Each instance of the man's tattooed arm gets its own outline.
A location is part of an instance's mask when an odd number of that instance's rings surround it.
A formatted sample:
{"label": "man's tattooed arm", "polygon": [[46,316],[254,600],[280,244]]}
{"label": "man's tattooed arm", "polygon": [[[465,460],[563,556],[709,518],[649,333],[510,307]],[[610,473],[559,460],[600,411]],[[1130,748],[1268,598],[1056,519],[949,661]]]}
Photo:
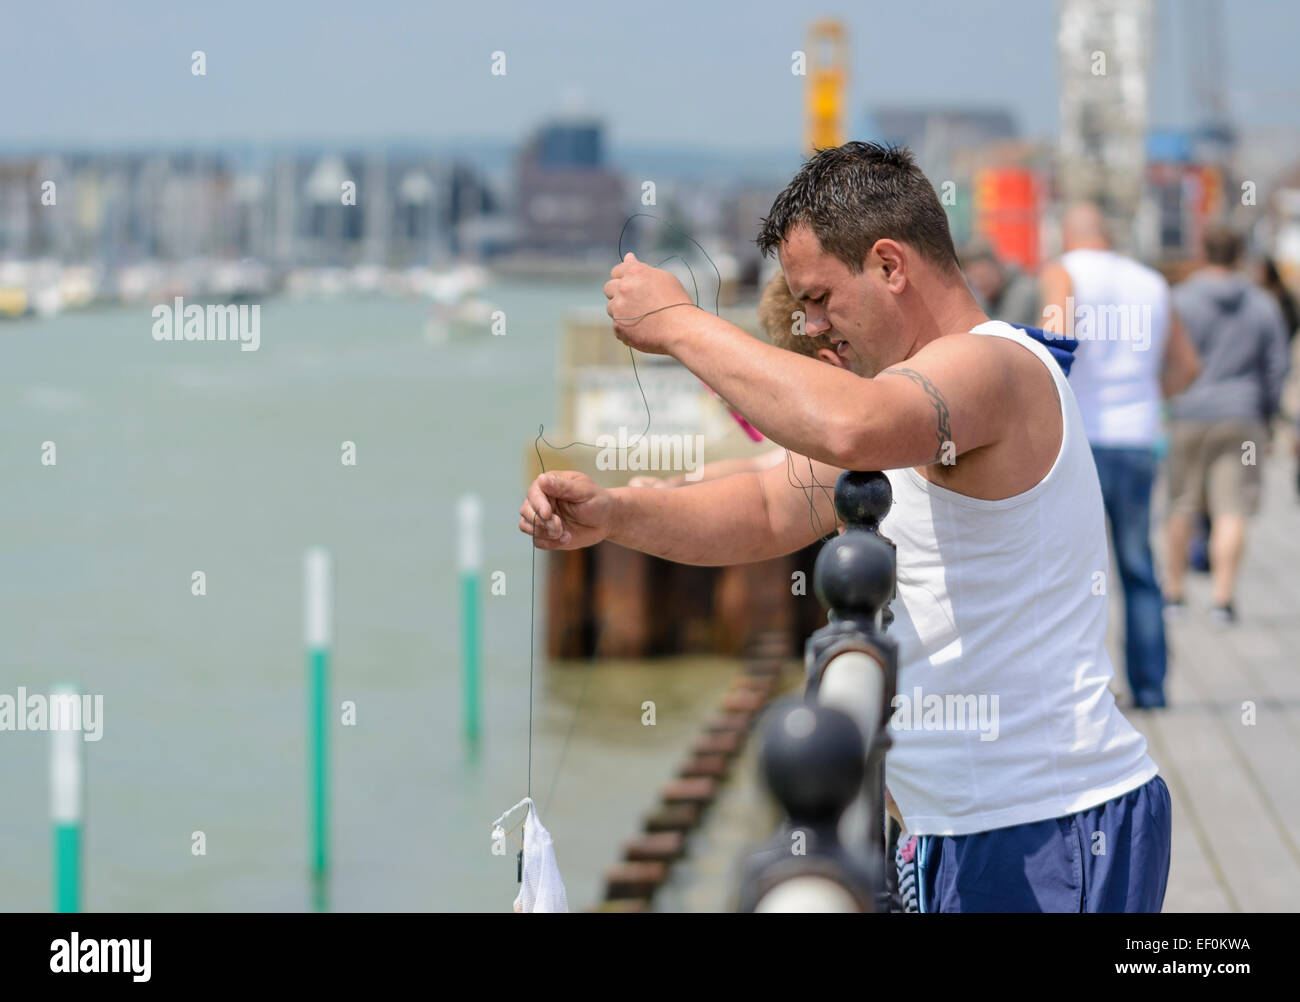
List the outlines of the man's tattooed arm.
{"label": "man's tattooed arm", "polygon": [[936,386],[925,375],[910,368],[891,368],[879,374],[896,374],[904,376],[921,387],[935,408],[937,416],[937,433],[938,445],[933,462],[938,462],[943,458],[945,449],[952,440],[950,425],[950,411],[945,399]]}

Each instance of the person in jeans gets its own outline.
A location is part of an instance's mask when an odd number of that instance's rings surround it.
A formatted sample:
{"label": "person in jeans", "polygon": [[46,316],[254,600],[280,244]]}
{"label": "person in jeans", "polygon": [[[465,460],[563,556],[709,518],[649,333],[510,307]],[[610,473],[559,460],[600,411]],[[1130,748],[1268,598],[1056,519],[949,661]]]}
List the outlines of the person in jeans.
{"label": "person in jeans", "polygon": [[1235,622],[1234,587],[1244,547],[1247,520],[1259,510],[1262,454],[1270,437],[1270,423],[1279,410],[1282,388],[1289,366],[1288,333],[1278,301],[1237,272],[1242,246],[1240,236],[1225,225],[1208,228],[1204,241],[1206,265],[1174,291],[1174,303],[1203,362],[1200,378],[1172,405],[1169,468],[1170,510],[1166,528],[1168,547],[1167,600],[1174,609],[1182,608],[1187,546],[1195,516],[1205,510],[1211,519],[1209,551],[1213,586],[1212,618],[1227,625]]}
{"label": "person in jeans", "polygon": [[1083,416],[1085,429],[1094,456],[1124,592],[1126,670],[1137,708],[1163,708],[1167,652],[1163,616],[1163,596],[1156,577],[1150,542],[1152,488],[1158,466],[1154,448],[1159,437],[1161,400],[1185,389],[1197,375],[1198,358],[1172,308],[1168,283],[1158,272],[1112,250],[1098,207],[1085,203],[1070,208],[1063,222],[1064,256],[1043,269],[1044,329],[1072,333],[1080,341],[1070,379]]}

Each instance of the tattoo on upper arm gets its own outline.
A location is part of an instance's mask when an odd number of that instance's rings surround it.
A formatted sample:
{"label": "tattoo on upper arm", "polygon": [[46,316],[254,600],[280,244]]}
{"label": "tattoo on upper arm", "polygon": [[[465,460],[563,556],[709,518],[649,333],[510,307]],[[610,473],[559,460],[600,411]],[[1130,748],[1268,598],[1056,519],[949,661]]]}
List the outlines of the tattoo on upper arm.
{"label": "tattoo on upper arm", "polygon": [[896,374],[904,376],[921,387],[935,408],[937,417],[937,427],[936,431],[938,442],[936,453],[933,462],[938,462],[944,457],[945,447],[953,441],[950,426],[950,412],[947,402],[936,386],[923,374],[911,368],[891,368],[880,374]]}

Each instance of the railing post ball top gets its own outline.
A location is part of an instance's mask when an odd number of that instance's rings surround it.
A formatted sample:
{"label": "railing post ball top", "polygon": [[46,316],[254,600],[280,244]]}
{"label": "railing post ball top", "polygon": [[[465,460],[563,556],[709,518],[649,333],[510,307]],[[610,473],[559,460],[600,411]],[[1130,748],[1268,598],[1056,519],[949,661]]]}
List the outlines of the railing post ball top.
{"label": "railing post ball top", "polygon": [[849,529],[877,530],[892,506],[892,488],[886,474],[876,471],[845,471],[838,477],[834,493],[834,499],[836,510]]}
{"label": "railing post ball top", "polygon": [[[829,584],[835,592],[824,592],[819,584],[816,567],[814,574],[814,591],[832,619],[848,615],[863,615],[872,619],[879,610],[881,629],[887,629],[894,619],[890,603],[895,594],[896,551],[893,543],[880,532],[880,524],[889,513],[893,503],[892,488],[886,474],[876,471],[845,471],[838,477],[834,493],[834,502],[838,517],[845,525],[844,537],[873,536],[885,544],[890,564],[888,572],[888,593],[881,599],[873,591],[880,583],[879,554],[860,556],[868,562],[861,577],[853,570],[851,562],[858,556],[851,543],[849,552],[825,557],[826,561],[837,560],[843,562],[844,579],[835,574]],[[817,564],[826,551],[825,546]],[[864,595],[862,588],[869,589]]]}
{"label": "railing post ball top", "polygon": [[816,826],[837,824],[841,814],[859,793],[865,772],[865,752],[860,729],[847,713],[803,700],[779,706],[773,713],[765,729],[760,757],[760,769],[772,793],[792,820]]}
{"label": "railing post ball top", "polygon": [[859,618],[873,622],[876,615],[891,599],[894,589],[894,555],[888,544],[871,532],[848,531],[826,543],[818,554],[814,567],[814,591],[819,601],[837,619]]}
{"label": "railing post ball top", "polygon": [[841,816],[860,793],[865,773],[865,751],[859,726],[849,715],[830,706],[789,699],[770,710],[763,733],[760,770],[769,789],[784,810],[787,818],[771,839],[745,859],[741,874],[739,909],[744,912],[872,912],[881,878],[877,861],[846,851],[837,834]]}

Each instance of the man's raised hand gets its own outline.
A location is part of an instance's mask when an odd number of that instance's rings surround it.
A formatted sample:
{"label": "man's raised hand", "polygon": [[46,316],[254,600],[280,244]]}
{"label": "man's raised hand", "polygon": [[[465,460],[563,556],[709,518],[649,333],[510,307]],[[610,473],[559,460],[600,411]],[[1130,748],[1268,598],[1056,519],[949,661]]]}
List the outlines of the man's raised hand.
{"label": "man's raised hand", "polygon": [[607,312],[614,322],[614,331],[621,341],[642,352],[653,354],[671,354],[671,344],[676,308],[693,308],[693,302],[678,279],[669,272],[644,264],[629,252],[622,261],[611,270],[611,280],[604,285],[604,293],[608,299]]}
{"label": "man's raised hand", "polygon": [[538,549],[563,550],[582,548],[596,544],[609,536],[614,501],[609,491],[598,486],[584,474],[568,471],[542,473],[530,486],[520,512],[519,530],[534,537],[534,544]]}

